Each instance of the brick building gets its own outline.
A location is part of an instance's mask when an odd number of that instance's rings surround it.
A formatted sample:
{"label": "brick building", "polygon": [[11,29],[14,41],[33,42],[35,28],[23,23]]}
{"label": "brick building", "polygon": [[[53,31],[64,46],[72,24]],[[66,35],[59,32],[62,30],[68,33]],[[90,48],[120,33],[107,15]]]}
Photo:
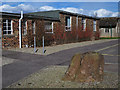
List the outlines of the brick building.
{"label": "brick building", "polygon": [[[36,40],[37,46],[40,46],[42,37],[44,34],[44,22],[54,22],[52,21],[56,22],[56,21],[58,22],[59,20],[54,18],[46,17],[37,16],[24,14],[22,19],[21,22],[21,46],[24,47],[33,47],[34,43],[34,36],[36,36]],[[1,13],[2,17],[1,19],[2,21],[2,48],[3,48],[19,47],[20,46],[19,43],[20,42],[19,39],[19,22],[21,15],[16,13],[9,13],[3,12]]]}
{"label": "brick building", "polygon": [[[22,34],[22,47],[33,47],[34,43],[33,39],[34,35],[36,38],[36,42],[37,46],[41,46],[42,42],[42,36],[46,37],[45,38],[45,45],[58,44],[66,43],[75,42],[86,40],[100,39],[99,38],[99,19],[97,18],[92,17],[75,13],[72,13],[64,11],[58,10],[53,10],[55,11],[50,11],[36,12],[32,13],[24,14],[21,24]],[[3,48],[14,47],[19,47],[19,24],[20,14],[7,13],[3,12],[5,13],[2,13],[2,42]]]}

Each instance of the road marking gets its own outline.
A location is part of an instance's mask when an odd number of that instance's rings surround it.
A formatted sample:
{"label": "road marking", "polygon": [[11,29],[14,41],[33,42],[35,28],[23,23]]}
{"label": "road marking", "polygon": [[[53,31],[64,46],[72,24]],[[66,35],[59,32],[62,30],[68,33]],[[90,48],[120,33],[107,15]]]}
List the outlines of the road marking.
{"label": "road marking", "polygon": [[113,47],[118,46],[120,44],[117,44],[107,47],[97,50],[95,50],[96,52],[100,51]]}
{"label": "road marking", "polygon": [[101,55],[112,56],[120,56],[120,55],[116,55],[108,54],[103,54]]}

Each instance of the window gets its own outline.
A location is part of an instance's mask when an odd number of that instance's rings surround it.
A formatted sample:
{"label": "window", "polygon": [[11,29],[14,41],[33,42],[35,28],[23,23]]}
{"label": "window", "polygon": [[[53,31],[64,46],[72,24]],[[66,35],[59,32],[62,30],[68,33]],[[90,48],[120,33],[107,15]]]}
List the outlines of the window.
{"label": "window", "polygon": [[48,33],[53,33],[53,22],[45,22],[45,32]]}
{"label": "window", "polygon": [[96,31],[96,20],[94,20],[93,23],[93,31]]}
{"label": "window", "polygon": [[12,25],[12,20],[4,19],[3,20],[3,33],[4,35],[8,35],[13,34]]}
{"label": "window", "polygon": [[116,26],[116,33],[119,33],[120,27],[120,23],[119,20]]}
{"label": "window", "polygon": [[82,18],[82,30],[84,30],[85,32],[86,26],[86,19],[84,18]]}
{"label": "window", "polygon": [[105,33],[109,33],[109,28],[105,28]]}
{"label": "window", "polygon": [[23,35],[26,35],[27,33],[27,21],[23,21]]}
{"label": "window", "polygon": [[33,34],[35,34],[35,23],[36,22],[32,21],[32,26]]}
{"label": "window", "polygon": [[67,31],[71,31],[71,17],[69,16],[67,16],[65,20],[66,24],[65,25],[65,30]]}

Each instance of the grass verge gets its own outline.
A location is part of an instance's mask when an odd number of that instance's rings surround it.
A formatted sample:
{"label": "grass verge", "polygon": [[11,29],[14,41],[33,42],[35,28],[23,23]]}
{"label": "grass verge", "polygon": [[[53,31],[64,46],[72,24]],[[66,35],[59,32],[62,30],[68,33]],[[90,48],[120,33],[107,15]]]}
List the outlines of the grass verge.
{"label": "grass verge", "polygon": [[100,37],[100,39],[120,39],[120,37]]}

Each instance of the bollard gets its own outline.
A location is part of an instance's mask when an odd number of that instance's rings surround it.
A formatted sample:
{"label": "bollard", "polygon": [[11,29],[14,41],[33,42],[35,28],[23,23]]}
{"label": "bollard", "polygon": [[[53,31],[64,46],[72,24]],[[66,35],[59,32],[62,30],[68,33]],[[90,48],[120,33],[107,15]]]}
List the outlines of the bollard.
{"label": "bollard", "polygon": [[36,39],[34,35],[34,54],[36,51]]}
{"label": "bollard", "polygon": [[42,37],[43,43],[43,54],[44,52],[44,36]]}

